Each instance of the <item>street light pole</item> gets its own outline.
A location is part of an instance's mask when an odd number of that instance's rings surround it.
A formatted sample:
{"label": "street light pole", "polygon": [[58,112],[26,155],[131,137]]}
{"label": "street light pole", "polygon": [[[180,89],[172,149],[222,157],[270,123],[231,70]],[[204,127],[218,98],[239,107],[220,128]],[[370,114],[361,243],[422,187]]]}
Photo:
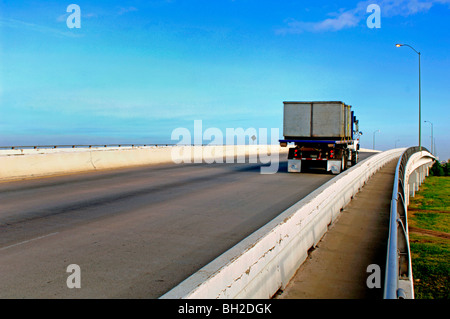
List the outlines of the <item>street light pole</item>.
{"label": "street light pole", "polygon": [[411,46],[407,44],[396,44],[396,47],[406,46],[409,47],[418,54],[419,64],[419,148],[420,152],[422,150],[421,137],[421,53],[416,50]]}
{"label": "street light pole", "polygon": [[375,150],[375,133],[380,132],[380,130],[377,130],[373,132],[373,150]]}
{"label": "street light pole", "polygon": [[419,151],[423,150],[422,149],[421,138],[421,65],[420,67],[421,61],[421,53],[416,51],[418,53],[419,65]]}
{"label": "street light pole", "polygon": [[438,157],[437,152],[435,140],[435,137],[433,143],[434,143],[433,146],[434,154],[432,154],[436,157]]}
{"label": "street light pole", "polygon": [[434,154],[433,152],[434,150],[433,144],[434,138],[433,139],[434,132],[433,123],[429,121],[424,120],[426,121],[423,122],[431,124],[431,153]]}

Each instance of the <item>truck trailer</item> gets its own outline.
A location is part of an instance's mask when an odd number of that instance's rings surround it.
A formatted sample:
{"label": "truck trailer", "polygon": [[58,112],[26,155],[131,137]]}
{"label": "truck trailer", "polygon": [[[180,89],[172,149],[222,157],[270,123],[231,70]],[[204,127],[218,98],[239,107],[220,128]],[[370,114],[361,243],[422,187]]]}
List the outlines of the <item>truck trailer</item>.
{"label": "truck trailer", "polygon": [[284,102],[284,110],[283,133],[284,139],[279,140],[281,147],[287,147],[290,142],[295,146],[290,148],[288,154],[288,172],[301,172],[303,167],[313,167],[325,169],[333,174],[338,174],[358,162],[359,144],[359,138],[362,134],[359,130],[359,122],[354,115],[351,106],[339,101],[316,101],[312,102]]}

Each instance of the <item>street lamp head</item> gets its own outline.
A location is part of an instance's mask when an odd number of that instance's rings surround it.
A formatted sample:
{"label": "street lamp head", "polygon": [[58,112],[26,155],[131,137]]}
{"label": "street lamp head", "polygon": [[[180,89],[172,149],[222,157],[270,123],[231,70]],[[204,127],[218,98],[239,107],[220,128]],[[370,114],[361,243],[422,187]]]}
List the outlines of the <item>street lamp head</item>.
{"label": "street lamp head", "polygon": [[419,58],[421,53],[419,52],[411,46],[408,44],[397,44],[394,46],[399,47],[406,46],[410,48],[418,54],[419,56]]}

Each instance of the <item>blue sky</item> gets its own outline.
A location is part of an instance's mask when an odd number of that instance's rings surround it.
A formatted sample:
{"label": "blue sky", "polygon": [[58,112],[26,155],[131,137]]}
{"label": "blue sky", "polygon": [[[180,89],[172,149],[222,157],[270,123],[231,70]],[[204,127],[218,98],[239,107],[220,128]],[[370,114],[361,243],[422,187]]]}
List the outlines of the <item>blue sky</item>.
{"label": "blue sky", "polygon": [[[418,55],[406,47],[396,48],[395,43],[408,43],[422,53],[422,120],[433,122],[436,148],[441,160],[450,158],[449,109],[450,31],[450,0],[310,1],[217,0],[213,1],[180,0],[128,1],[0,1],[0,145],[115,143],[170,143],[171,133],[177,126],[192,129],[195,119],[203,120],[203,127],[232,128],[279,128],[282,135],[283,101],[339,100],[351,105],[360,121],[362,147],[372,148],[374,130],[381,130],[376,135],[376,148],[384,150],[399,146],[418,145]],[[81,12],[81,28],[68,29],[66,8],[72,3],[79,5]],[[369,28],[366,23],[368,4],[377,3],[381,10],[381,28]],[[422,122],[422,144],[430,148],[431,125]]]}

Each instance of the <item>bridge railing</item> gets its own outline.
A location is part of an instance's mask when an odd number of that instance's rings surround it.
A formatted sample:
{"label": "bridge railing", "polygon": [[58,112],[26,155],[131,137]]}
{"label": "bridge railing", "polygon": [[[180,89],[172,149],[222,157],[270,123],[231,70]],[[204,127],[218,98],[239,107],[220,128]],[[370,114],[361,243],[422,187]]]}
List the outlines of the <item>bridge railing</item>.
{"label": "bridge railing", "polygon": [[426,148],[412,147],[404,151],[398,162],[396,167],[390,211],[390,220],[386,267],[384,291],[384,299],[414,299],[413,279],[409,239],[407,215],[407,208],[409,201],[409,196],[415,192],[428,174],[429,167],[434,163],[435,158]]}
{"label": "bridge railing", "polygon": [[163,146],[173,146],[177,144],[171,144],[161,143],[159,144],[74,144],[52,145],[30,145],[8,146],[0,146],[0,150],[6,150],[11,149],[9,150],[26,149],[47,149],[68,148],[88,148],[111,147],[141,147],[156,146],[154,147]]}

